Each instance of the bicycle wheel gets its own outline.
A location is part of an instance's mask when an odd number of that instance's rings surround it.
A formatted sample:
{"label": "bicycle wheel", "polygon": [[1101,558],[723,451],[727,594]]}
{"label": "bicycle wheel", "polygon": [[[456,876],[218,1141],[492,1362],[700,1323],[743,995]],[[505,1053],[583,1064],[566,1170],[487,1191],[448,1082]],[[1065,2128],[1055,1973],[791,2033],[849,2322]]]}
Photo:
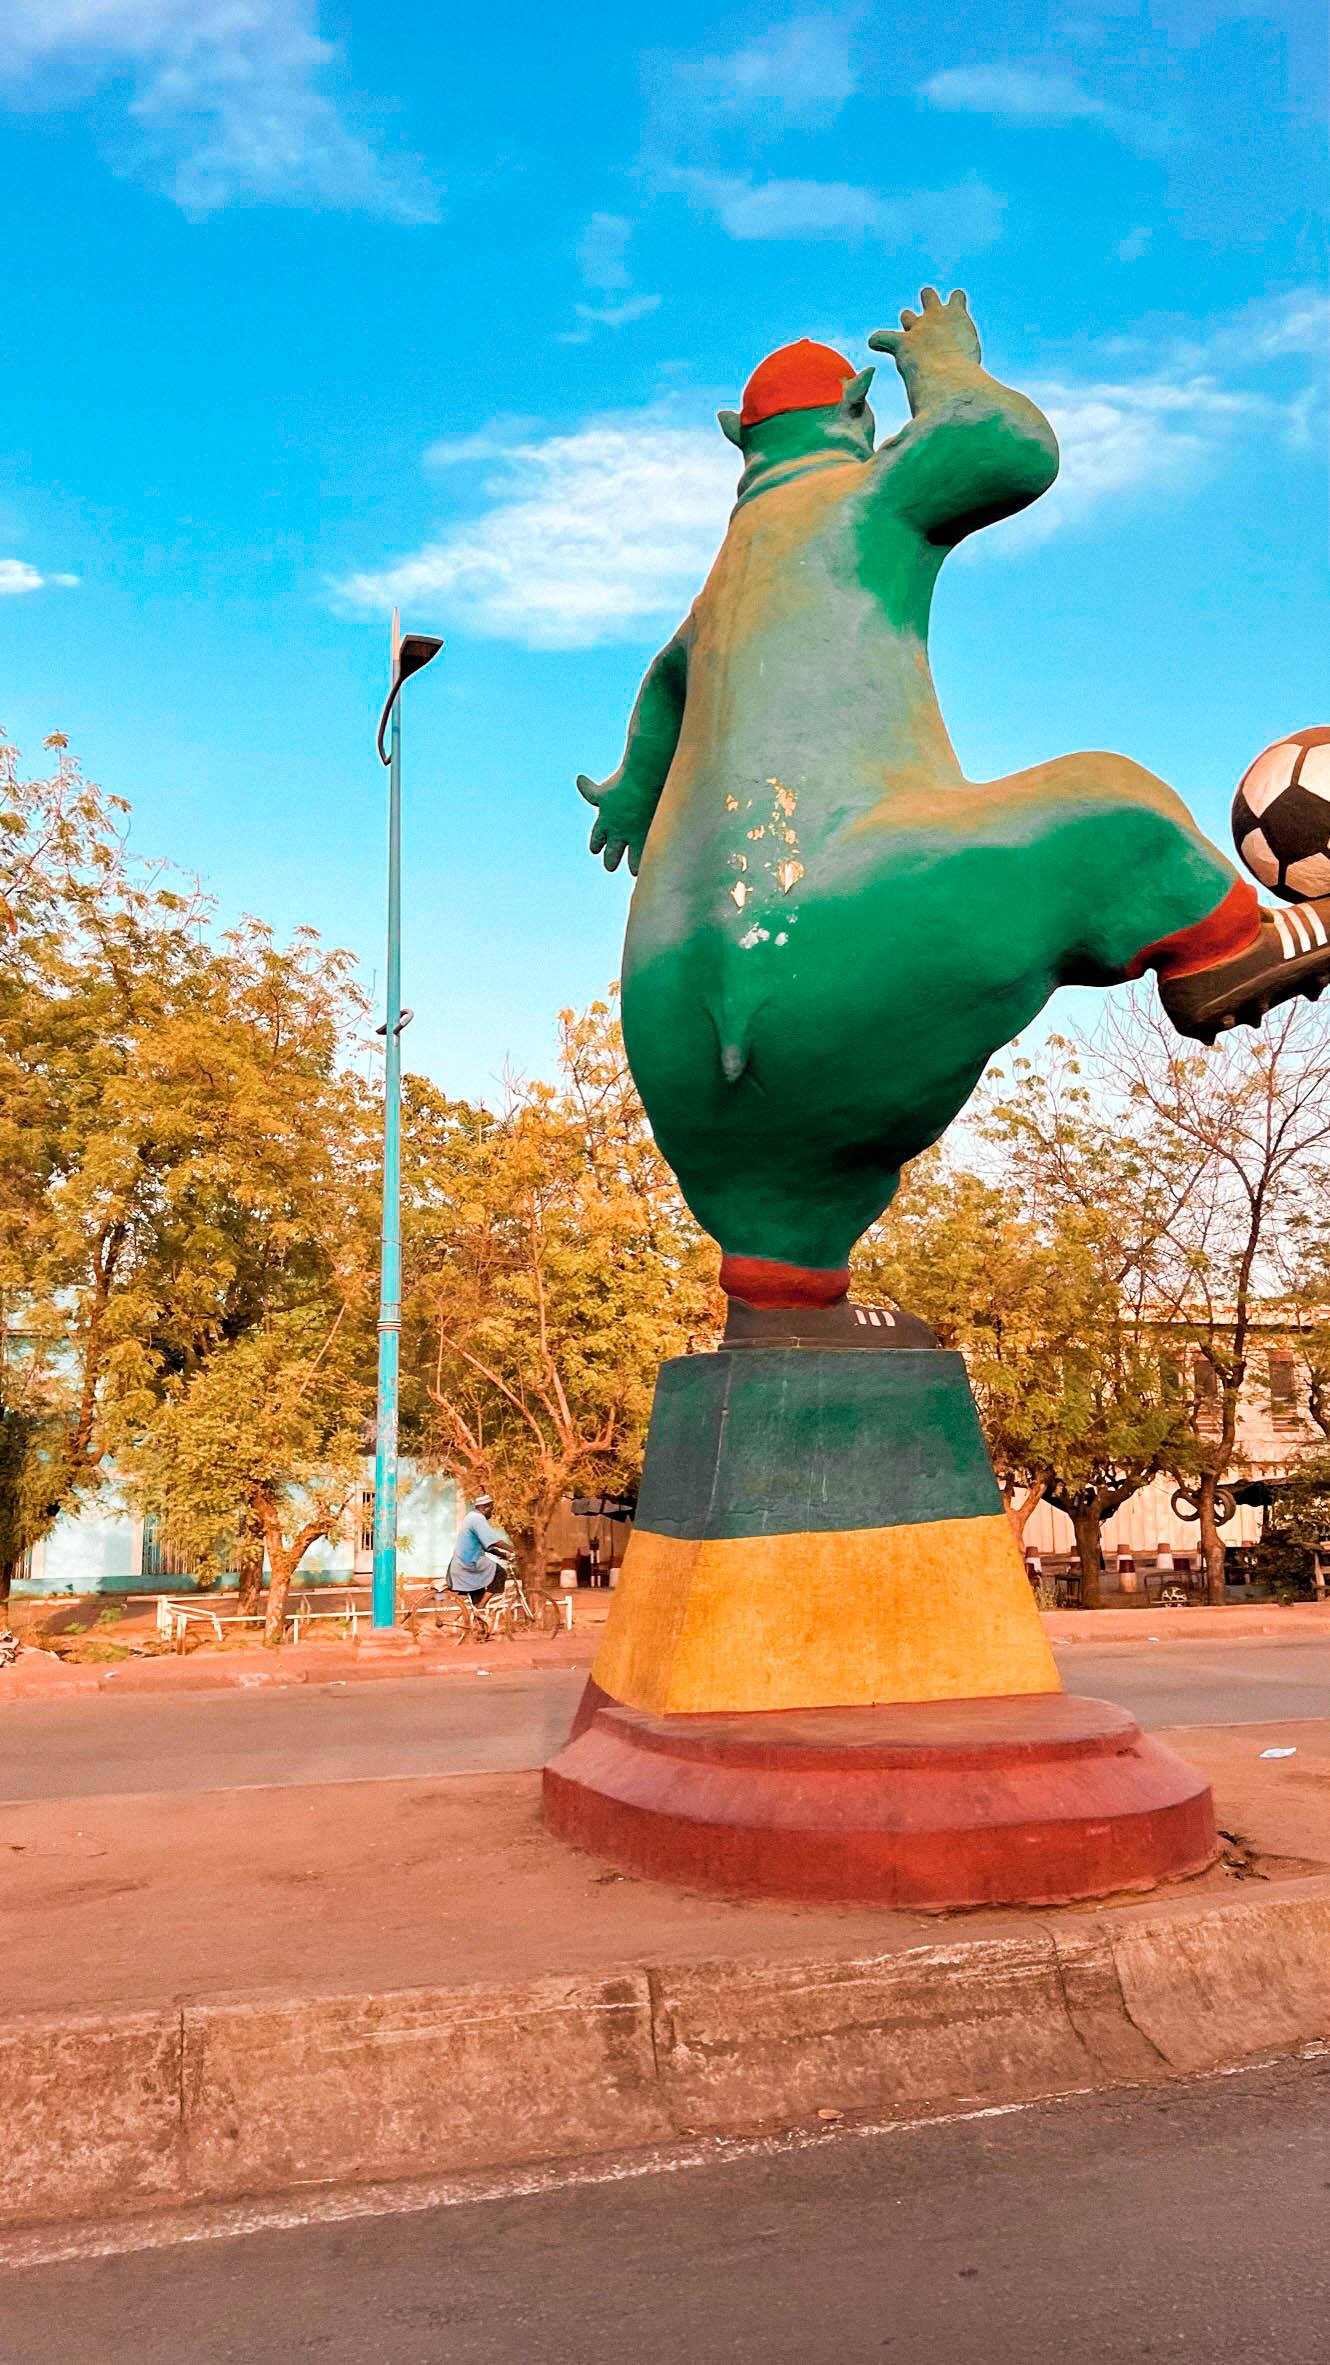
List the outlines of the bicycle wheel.
{"label": "bicycle wheel", "polygon": [[553,1637],[563,1630],[563,1621],[557,1603],[547,1597],[539,1606],[537,1622],[540,1634],[545,1637]]}

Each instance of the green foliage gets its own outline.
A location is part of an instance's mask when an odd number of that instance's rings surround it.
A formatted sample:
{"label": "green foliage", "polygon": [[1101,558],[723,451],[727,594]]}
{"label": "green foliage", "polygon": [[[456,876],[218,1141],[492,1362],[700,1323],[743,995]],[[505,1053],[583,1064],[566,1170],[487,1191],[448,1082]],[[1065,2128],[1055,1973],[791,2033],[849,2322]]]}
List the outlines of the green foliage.
{"label": "green foliage", "polygon": [[[1032,1180],[1023,1170],[1018,1127],[1026,1122],[1021,1105],[998,1100],[987,1108],[986,1130],[1003,1152],[997,1181],[955,1168],[935,1151],[910,1168],[890,1217],[866,1237],[855,1259],[855,1287],[895,1298],[933,1323],[943,1344],[964,1352],[1003,1494],[1020,1518],[1044,1498],[1073,1518],[1089,1568],[1089,1589],[1097,1583],[1099,1524],[1162,1467],[1177,1441],[1178,1421],[1154,1337],[1123,1292],[1119,1278],[1124,1208],[1107,1189],[1095,1197]],[[1089,1159],[1092,1112],[1078,1115],[1079,1151]]]}
{"label": "green foliage", "polygon": [[1278,1598],[1292,1601],[1317,1597],[1312,1556],[1319,1547],[1324,1563],[1330,1566],[1330,1450],[1325,1449],[1299,1463],[1280,1484],[1278,1495],[1266,1516],[1262,1537],[1252,1556],[1252,1572],[1258,1583],[1269,1586]]}
{"label": "green foliage", "polygon": [[167,1540],[194,1557],[204,1580],[236,1566],[242,1510],[253,1511],[267,1549],[273,1580],[282,1593],[311,1542],[337,1532],[358,1474],[371,1395],[372,1360],[364,1327],[320,1305],[267,1316],[243,1337],[207,1357],[187,1383],[161,1397],[138,1434],[125,1436],[116,1465],[137,1501],[154,1513]]}
{"label": "green foliage", "polygon": [[568,1492],[631,1489],[638,1477],[656,1367],[663,1357],[713,1343],[720,1320],[715,1251],[692,1220],[652,1138],[628,1073],[617,1018],[606,1004],[594,1004],[584,1016],[560,1015],[560,1083],[514,1087],[501,1115],[445,1100],[419,1078],[409,1080],[403,1151],[407,1293],[404,1406],[420,1420],[434,1459],[495,1494],[499,1517],[538,1562],[552,1511]]}
{"label": "green foliage", "polygon": [[[315,1516],[326,1519],[330,1470],[344,1487],[355,1460],[345,1443],[366,1409],[363,1357],[371,1305],[376,1111],[346,1062],[364,1005],[345,955],[325,949],[308,928],[283,948],[258,920],[216,937],[199,893],[129,860],[118,823],[125,808],[83,781],[62,747],[51,778],[22,782],[11,750],[0,773],[0,1106],[0,1402],[0,1534],[30,1542],[76,1493],[97,1488],[110,1455],[140,1511],[156,1515],[167,1540],[200,1553],[204,1572],[233,1562],[237,1518],[262,1528],[274,1568]],[[239,1416],[248,1391],[253,1418],[245,1438]],[[295,1508],[312,1485],[318,1513]]]}
{"label": "green foliage", "polygon": [[[348,959],[303,929],[285,946],[253,918],[220,935],[195,887],[129,857],[125,806],[86,782],[59,740],[48,776],[24,780],[13,750],[0,748],[0,1585],[64,1507],[103,1484],[107,1468],[205,1582],[237,1564],[252,1596],[270,1564],[269,1633],[277,1638],[289,1579],[312,1542],[337,1530],[360,1474],[373,1402],[381,1098],[361,1074],[363,1002]],[[1003,1490],[1016,1518],[1044,1498],[1073,1518],[1093,1598],[1100,1522],[1160,1470],[1197,1490],[1208,1560],[1223,1574],[1212,1492],[1234,1464],[1255,1309],[1278,1304],[1312,1418],[1330,1435],[1330,1038],[1319,1012],[1278,1012],[1260,1038],[1193,1053],[1138,1000],[1089,1042],[1059,1042],[991,1079],[973,1120],[971,1170],[934,1150],[910,1167],[891,1213],[855,1253],[859,1292],[899,1298],[966,1355]],[[497,1113],[407,1077],[402,1125],[405,1246],[402,1445],[494,1497],[534,1562],[562,1496],[636,1486],[656,1368],[664,1357],[714,1345],[722,1313],[714,1256],[656,1147],[627,1068],[615,1009],[562,1013],[557,1081],[514,1085]],[[1330,1501],[1330,1468],[1312,1464],[1271,1528],[1288,1583]],[[1218,1376],[1214,1400],[1200,1404],[1182,1368],[1202,1352]]]}

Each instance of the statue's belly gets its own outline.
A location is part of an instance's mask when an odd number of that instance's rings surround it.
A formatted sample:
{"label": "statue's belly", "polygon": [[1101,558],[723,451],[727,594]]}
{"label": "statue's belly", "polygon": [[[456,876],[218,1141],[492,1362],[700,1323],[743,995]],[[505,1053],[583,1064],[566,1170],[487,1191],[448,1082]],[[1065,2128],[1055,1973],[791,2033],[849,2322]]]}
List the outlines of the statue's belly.
{"label": "statue's belly", "polygon": [[689,840],[677,831],[657,862],[644,864],[629,921],[624,970],[625,1017],[644,1098],[658,1126],[667,1101],[691,1125],[724,1119],[741,1078],[756,1097],[747,1119],[770,1138],[813,1124],[846,1151],[873,1144],[891,1159],[913,1155],[952,1120],[993,1053],[1026,1026],[1047,999],[1080,921],[1075,879],[1047,856],[1044,831],[994,811],[982,829],[827,820],[826,806],[805,795],[788,815],[774,794],[740,842],[714,829]]}

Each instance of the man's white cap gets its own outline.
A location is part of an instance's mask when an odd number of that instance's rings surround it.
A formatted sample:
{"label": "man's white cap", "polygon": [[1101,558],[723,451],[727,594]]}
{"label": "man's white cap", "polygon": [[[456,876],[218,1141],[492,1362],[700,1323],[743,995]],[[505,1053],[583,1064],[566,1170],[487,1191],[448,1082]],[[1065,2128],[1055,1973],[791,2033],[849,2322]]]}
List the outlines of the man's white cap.
{"label": "man's white cap", "polygon": [[475,1508],[492,1507],[494,1498],[488,1492],[483,1492],[475,1498]]}

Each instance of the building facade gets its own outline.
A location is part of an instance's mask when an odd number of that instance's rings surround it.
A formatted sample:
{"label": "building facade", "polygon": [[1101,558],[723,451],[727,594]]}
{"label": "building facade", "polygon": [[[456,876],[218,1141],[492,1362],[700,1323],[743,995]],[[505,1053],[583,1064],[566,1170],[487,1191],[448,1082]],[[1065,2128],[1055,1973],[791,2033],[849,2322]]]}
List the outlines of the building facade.
{"label": "building facade", "polygon": [[[94,1594],[188,1593],[196,1587],[188,1562],[161,1546],[150,1524],[134,1516],[111,1483],[97,1500],[59,1517],[48,1535],[34,1546],[14,1587],[15,1594],[41,1598]],[[427,1579],[446,1571],[463,1506],[454,1480],[403,1464],[399,1484],[399,1567],[406,1581]],[[330,1586],[369,1581],[372,1566],[373,1466],[367,1463],[365,1478],[349,1506],[341,1534],[315,1542],[306,1553],[296,1574],[299,1585]],[[235,1574],[222,1578],[221,1589],[235,1589]]]}
{"label": "building facade", "polygon": [[[1306,1388],[1299,1362],[1284,1333],[1258,1342],[1249,1355],[1247,1383],[1240,1406],[1235,1461],[1227,1481],[1280,1479],[1310,1453],[1326,1448],[1327,1441],[1307,1411]],[[1157,1476],[1102,1525],[1104,1553],[1199,1550],[1198,1521],[1174,1504],[1180,1490],[1174,1476]],[[1024,1538],[1027,1549],[1056,1556],[1071,1554],[1076,1549],[1071,1521],[1062,1513],[1041,1502],[1027,1522]],[[1207,1427],[1206,1406],[1213,1405],[1213,1427],[1218,1432],[1220,1407],[1216,1374],[1202,1353],[1190,1352],[1189,1382],[1202,1428]],[[1221,1530],[1226,1544],[1249,1545],[1259,1541],[1264,1514],[1260,1505],[1239,1504]]]}

